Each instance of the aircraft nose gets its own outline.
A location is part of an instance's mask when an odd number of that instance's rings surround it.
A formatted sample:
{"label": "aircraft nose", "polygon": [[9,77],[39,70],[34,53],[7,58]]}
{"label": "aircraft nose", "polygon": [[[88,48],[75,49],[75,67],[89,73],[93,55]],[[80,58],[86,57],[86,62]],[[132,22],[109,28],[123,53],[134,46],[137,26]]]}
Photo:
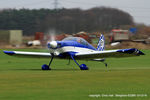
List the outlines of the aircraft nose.
{"label": "aircraft nose", "polygon": [[55,41],[51,41],[48,45],[49,48],[53,48],[53,49],[57,48],[57,42]]}

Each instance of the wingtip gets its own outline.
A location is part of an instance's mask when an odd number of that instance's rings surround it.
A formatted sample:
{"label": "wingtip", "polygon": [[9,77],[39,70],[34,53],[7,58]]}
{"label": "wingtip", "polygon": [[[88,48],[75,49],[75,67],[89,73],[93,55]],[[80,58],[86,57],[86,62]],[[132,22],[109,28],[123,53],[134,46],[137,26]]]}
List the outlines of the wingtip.
{"label": "wingtip", "polygon": [[131,48],[127,49],[123,49],[116,51],[118,52],[131,54],[134,53],[137,55],[145,55],[143,52],[135,48]]}
{"label": "wingtip", "polygon": [[141,51],[139,49],[137,54],[140,55],[146,55]]}
{"label": "wingtip", "polygon": [[4,51],[6,50],[3,51],[5,54],[12,55],[16,53],[12,51]]}
{"label": "wingtip", "polygon": [[134,53],[135,51],[137,55],[145,55],[143,52],[135,48],[131,48],[134,49]]}

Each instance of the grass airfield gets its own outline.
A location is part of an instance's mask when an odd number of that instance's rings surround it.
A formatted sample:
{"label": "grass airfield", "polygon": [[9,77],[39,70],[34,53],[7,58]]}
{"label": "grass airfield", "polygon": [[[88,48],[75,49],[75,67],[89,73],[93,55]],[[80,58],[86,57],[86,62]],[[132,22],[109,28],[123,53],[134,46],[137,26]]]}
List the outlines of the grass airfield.
{"label": "grass airfield", "polygon": [[[146,55],[138,57],[124,58],[112,58],[105,60],[108,64],[108,68],[105,67],[103,63],[91,61],[78,61],[80,64],[85,63],[91,69],[87,71],[81,71],[77,66],[72,59],[70,65],[67,66],[68,60],[53,59],[54,60],[51,66],[52,70],[48,71],[41,71],[41,65],[49,62],[49,59],[37,58],[22,58],[14,57],[3,54],[2,49],[0,52],[0,100],[58,100],[96,100],[100,99],[105,100],[150,100],[150,50],[142,50]],[[32,50],[22,49],[25,51],[41,51],[39,50]],[[117,94],[123,97],[116,96]],[[130,96],[132,94],[137,96]]]}

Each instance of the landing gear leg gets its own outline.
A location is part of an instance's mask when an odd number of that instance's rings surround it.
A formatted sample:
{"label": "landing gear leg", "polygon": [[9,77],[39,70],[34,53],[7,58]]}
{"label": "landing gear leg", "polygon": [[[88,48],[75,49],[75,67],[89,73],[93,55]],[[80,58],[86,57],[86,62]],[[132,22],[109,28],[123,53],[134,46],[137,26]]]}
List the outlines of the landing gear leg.
{"label": "landing gear leg", "polygon": [[42,65],[42,70],[51,70],[50,66],[53,60],[54,56],[55,55],[51,54],[52,56],[48,66],[47,64]]}
{"label": "landing gear leg", "polygon": [[75,59],[74,59],[73,55],[70,55],[71,57],[74,61],[80,68],[80,70],[88,70],[89,68],[84,64],[79,65]]}
{"label": "landing gear leg", "polygon": [[52,57],[50,61],[48,66],[50,67],[51,64],[53,60],[54,56],[52,53]]}
{"label": "landing gear leg", "polygon": [[105,59],[101,61],[104,65],[105,64],[106,69],[108,70],[108,65],[105,61]]}
{"label": "landing gear leg", "polygon": [[103,59],[99,61],[102,62],[104,64],[105,64],[106,69],[108,65],[105,61],[105,59]]}
{"label": "landing gear leg", "polygon": [[67,65],[70,65],[70,59],[69,57],[69,61]]}
{"label": "landing gear leg", "polygon": [[104,62],[101,63],[104,63],[106,68],[107,68],[108,64]]}

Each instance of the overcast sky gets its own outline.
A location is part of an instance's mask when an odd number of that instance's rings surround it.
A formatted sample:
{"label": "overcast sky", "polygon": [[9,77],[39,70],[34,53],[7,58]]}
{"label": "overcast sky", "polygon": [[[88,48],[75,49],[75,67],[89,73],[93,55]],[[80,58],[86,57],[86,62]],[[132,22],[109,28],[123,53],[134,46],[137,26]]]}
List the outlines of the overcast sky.
{"label": "overcast sky", "polygon": [[[150,25],[150,0],[57,0],[58,2],[58,7],[60,8],[64,7],[65,8],[76,8],[78,7],[82,9],[88,9],[94,7],[105,6],[109,7],[118,8],[130,13],[133,17],[136,22],[140,23],[144,23],[148,25]],[[0,9],[10,8],[14,8],[18,9],[23,8],[37,9],[42,8],[49,8],[53,9],[54,7],[54,0],[0,0]]]}

